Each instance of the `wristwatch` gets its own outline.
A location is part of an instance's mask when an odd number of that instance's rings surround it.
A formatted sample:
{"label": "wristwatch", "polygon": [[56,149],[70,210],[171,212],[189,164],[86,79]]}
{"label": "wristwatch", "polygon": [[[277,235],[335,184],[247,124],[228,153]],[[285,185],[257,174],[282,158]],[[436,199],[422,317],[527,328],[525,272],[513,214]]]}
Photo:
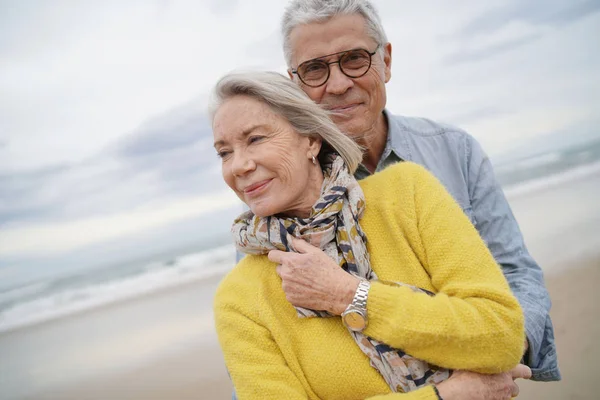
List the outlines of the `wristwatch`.
{"label": "wristwatch", "polygon": [[370,288],[369,280],[361,279],[352,301],[341,315],[342,321],[347,328],[355,332],[361,332],[367,327],[367,307],[366,309],[368,293]]}

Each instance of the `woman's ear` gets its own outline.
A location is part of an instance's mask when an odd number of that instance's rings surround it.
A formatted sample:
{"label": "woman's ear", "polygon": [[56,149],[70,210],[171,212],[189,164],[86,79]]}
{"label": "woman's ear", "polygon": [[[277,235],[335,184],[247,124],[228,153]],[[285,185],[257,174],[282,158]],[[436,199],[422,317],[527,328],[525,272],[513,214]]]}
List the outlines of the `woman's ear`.
{"label": "woman's ear", "polygon": [[308,153],[309,158],[312,158],[312,156],[316,157],[319,155],[322,145],[322,139],[320,136],[316,135],[313,137],[309,137],[309,155]]}

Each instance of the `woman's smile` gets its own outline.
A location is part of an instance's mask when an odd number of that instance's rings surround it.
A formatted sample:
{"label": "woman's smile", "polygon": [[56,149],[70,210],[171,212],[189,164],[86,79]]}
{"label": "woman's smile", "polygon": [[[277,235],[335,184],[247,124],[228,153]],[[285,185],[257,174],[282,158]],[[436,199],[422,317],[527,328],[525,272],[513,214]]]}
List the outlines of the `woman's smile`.
{"label": "woman's smile", "polygon": [[249,198],[256,197],[265,192],[269,185],[272,181],[274,179],[268,179],[250,185],[245,187],[243,190],[244,195]]}

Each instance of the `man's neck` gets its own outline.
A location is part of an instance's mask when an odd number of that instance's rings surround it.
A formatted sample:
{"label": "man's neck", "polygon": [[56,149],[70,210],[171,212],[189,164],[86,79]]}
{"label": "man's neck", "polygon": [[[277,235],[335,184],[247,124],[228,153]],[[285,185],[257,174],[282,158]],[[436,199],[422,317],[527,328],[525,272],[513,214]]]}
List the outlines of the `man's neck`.
{"label": "man's neck", "polygon": [[358,142],[364,149],[364,154],[362,163],[364,167],[368,169],[370,173],[374,173],[376,170],[385,148],[387,142],[388,128],[388,122],[386,117],[382,112],[380,117],[377,122],[369,132],[366,132]]}

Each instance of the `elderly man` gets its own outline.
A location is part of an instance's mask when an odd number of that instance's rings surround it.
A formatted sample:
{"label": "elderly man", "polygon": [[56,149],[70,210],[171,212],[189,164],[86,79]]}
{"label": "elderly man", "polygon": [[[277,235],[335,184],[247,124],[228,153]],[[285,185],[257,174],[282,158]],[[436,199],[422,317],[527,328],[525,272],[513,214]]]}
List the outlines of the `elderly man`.
{"label": "elderly man", "polygon": [[363,164],[357,172],[357,178],[363,178],[395,162],[408,161],[419,163],[435,174],[453,196],[476,227],[500,265],[514,293],[519,300],[525,313],[528,350],[524,361],[532,368],[533,380],[549,381],[559,379],[551,322],[549,317],[550,301],[544,284],[542,271],[527,251],[520,230],[493,172],[491,163],[476,140],[462,130],[421,118],[411,118],[393,115],[386,108],[386,84],[391,78],[392,50],[375,9],[367,0],[295,0],[289,4],[283,18],[284,51],[290,77],[315,101],[333,112],[333,118],[337,125],[366,149]]}
{"label": "elderly man", "polygon": [[[517,223],[494,175],[491,163],[476,140],[462,130],[426,119],[398,116],[385,109],[387,96],[385,84],[391,79],[392,46],[388,41],[374,6],[368,0],[293,0],[287,7],[282,23],[285,56],[290,77],[315,101],[333,112],[333,119],[339,127],[365,148],[363,163],[356,174],[357,178],[363,178],[395,162],[412,161],[425,166],[444,184],[476,227],[502,269],[525,314],[526,326],[525,352],[523,362],[531,368],[532,379],[542,381],[560,380],[552,325],[549,316],[550,300],[544,284],[542,271],[527,251]],[[453,375],[454,385],[445,398],[480,399],[504,398],[497,389],[510,379],[510,375],[486,376],[462,372]],[[320,264],[305,259],[302,265],[311,265],[313,275],[318,279]],[[527,377],[520,368],[512,377]],[[518,390],[515,384],[512,390]]]}

